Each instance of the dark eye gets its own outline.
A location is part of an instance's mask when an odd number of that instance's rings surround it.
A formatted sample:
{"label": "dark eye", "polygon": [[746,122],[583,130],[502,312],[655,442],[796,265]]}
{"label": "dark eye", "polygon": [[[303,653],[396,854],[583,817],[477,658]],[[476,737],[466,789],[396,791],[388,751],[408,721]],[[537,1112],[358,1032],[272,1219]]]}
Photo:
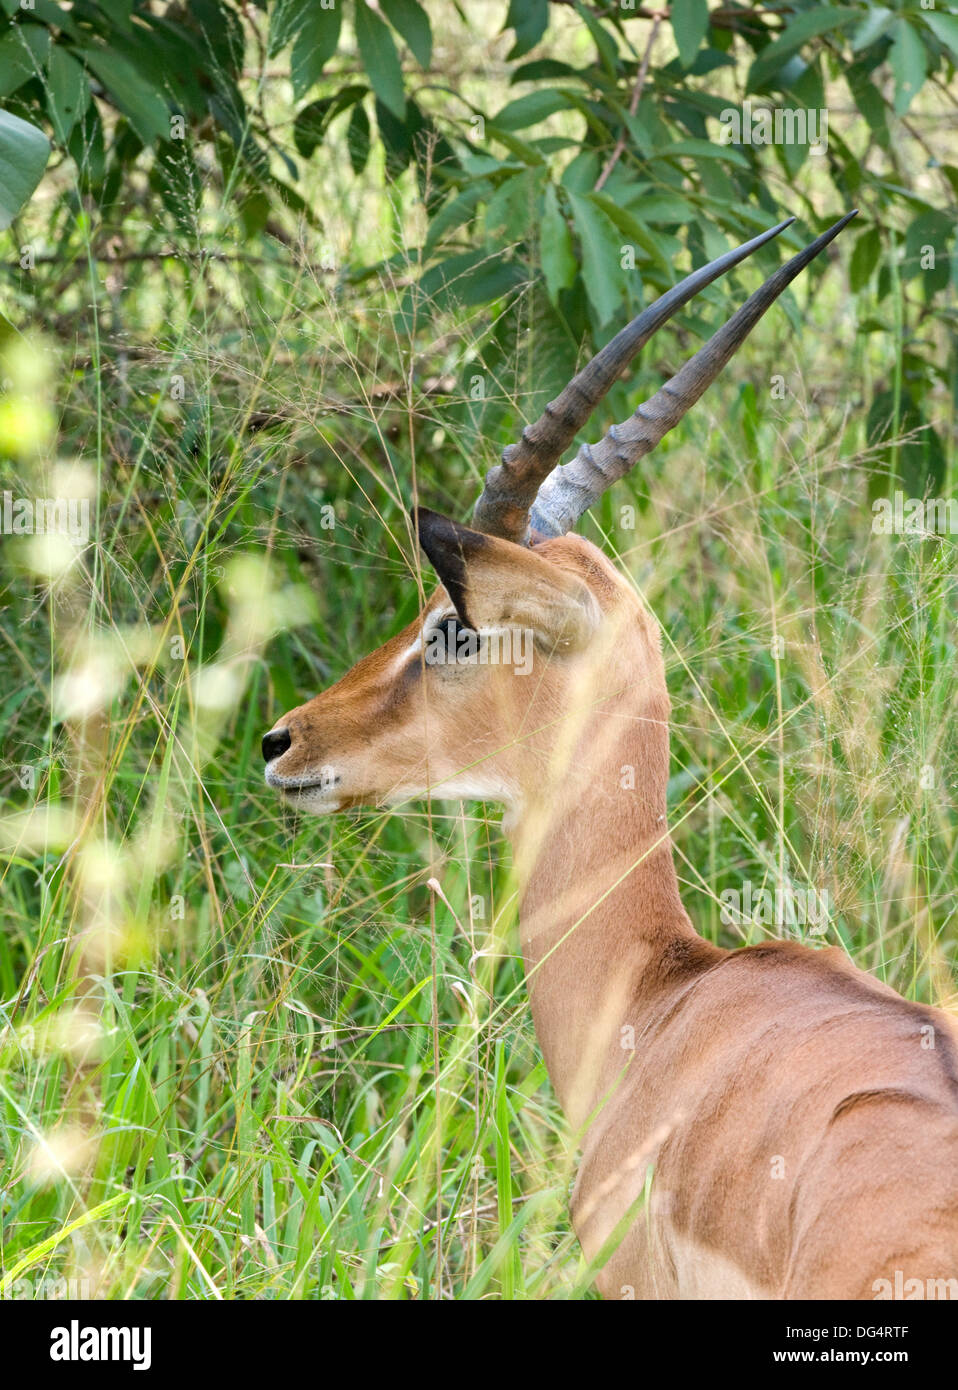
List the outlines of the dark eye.
{"label": "dark eye", "polygon": [[460,632],[468,631],[456,616],[454,615],[446,618],[437,625],[436,631],[443,632],[447,643],[454,644]]}
{"label": "dark eye", "polygon": [[425,654],[426,664],[445,666],[474,661],[479,649],[479,635],[460,620],[456,615],[451,615],[438,622],[426,639]]}

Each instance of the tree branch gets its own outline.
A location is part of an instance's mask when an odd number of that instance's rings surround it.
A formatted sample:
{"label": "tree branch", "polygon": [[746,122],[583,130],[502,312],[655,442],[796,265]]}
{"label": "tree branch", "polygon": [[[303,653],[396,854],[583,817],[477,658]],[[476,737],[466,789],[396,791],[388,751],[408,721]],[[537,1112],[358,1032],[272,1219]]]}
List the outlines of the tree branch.
{"label": "tree branch", "polygon": [[[636,81],[629,104],[629,115],[635,115],[647,77],[652,50],[659,31],[660,24],[665,15],[665,11],[655,11],[651,32],[640,65]],[[625,148],[628,128],[623,127],[612,153],[602,170],[594,186],[594,192],[599,192],[612,172]]]}

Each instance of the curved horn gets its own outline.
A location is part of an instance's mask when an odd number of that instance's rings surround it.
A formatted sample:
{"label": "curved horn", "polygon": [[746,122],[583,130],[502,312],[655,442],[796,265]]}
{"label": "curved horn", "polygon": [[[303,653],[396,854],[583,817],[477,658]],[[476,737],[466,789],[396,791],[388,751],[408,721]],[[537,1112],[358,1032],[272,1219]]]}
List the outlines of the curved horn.
{"label": "curved horn", "polygon": [[570,530],[606,489],[628,472],[638,459],[655,447],[667,431],[675,426],[705,391],[776,298],[857,213],[857,209],[848,213],[786,264],[776,271],[682,368],[650,400],[639,405],[631,418],[622,425],[612,426],[598,446],[583,445],[571,463],[555,468],[543,483],[532,510],[531,527],[547,536],[559,536]]}
{"label": "curved horn", "polygon": [[651,304],[626,326],[573,378],[556,399],[547,405],[540,419],[524,428],[520,441],[504,449],[501,465],[490,470],[474,512],[474,525],[480,530],[525,544],[527,537],[530,511],[541,484],[620,374],[653,334],[695,294],[781,232],[796,219],[790,218],[695,271]]}

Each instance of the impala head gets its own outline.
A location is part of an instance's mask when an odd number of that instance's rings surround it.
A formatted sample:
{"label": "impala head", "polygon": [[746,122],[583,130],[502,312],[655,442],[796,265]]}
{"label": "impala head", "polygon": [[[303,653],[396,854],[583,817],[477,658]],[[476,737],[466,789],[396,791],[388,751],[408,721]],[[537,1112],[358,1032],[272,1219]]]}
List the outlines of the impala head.
{"label": "impala head", "polygon": [[655,331],[700,289],[788,226],[791,218],[689,275],[631,322],[577,375],[489,474],[470,529],[422,508],[412,514],[420,544],[442,582],[413,624],[358,663],[331,688],[281,717],[263,740],[267,782],[299,808],[319,814],[361,805],[387,805],[426,793],[518,803],[532,787],[546,795],[567,710],[579,708],[575,734],[565,739],[564,766],[575,765],[575,746],[597,734],[589,715],[627,687],[643,701],[664,787],[665,763],[661,757],[668,706],[656,627],[631,590],[594,545],[568,532],[582,514],[691,408],[779,294],[855,215],[851,212],[771,276],[693,358],[622,426],[613,427],[596,447],[585,445],[567,466],[557,462],[621,372]]}
{"label": "impala head", "polygon": [[414,622],[351,669],[337,684],[282,718],[263,741],[267,781],[300,808],[320,813],[363,804],[391,804],[423,793],[518,802],[524,778],[551,739],[573,686],[595,664],[597,632],[621,606],[631,611],[637,600],[592,544],[573,535],[526,547],[461,526],[424,508],[415,515],[420,543],[442,581]]}

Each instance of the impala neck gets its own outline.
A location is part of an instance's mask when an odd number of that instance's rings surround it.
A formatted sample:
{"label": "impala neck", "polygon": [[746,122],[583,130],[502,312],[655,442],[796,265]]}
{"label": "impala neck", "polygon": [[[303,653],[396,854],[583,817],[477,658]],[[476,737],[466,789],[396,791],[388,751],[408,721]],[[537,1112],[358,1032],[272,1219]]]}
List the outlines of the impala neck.
{"label": "impala neck", "polygon": [[583,729],[562,774],[545,790],[529,786],[521,813],[510,830],[520,882],[520,930],[536,1034],[558,1098],[572,1124],[581,1124],[622,1073],[643,1023],[689,980],[723,954],[696,934],[681,903],[666,822],[668,756],[667,703],[662,692],[662,717],[650,719],[647,705],[638,713],[623,701],[603,707],[602,718]]}

